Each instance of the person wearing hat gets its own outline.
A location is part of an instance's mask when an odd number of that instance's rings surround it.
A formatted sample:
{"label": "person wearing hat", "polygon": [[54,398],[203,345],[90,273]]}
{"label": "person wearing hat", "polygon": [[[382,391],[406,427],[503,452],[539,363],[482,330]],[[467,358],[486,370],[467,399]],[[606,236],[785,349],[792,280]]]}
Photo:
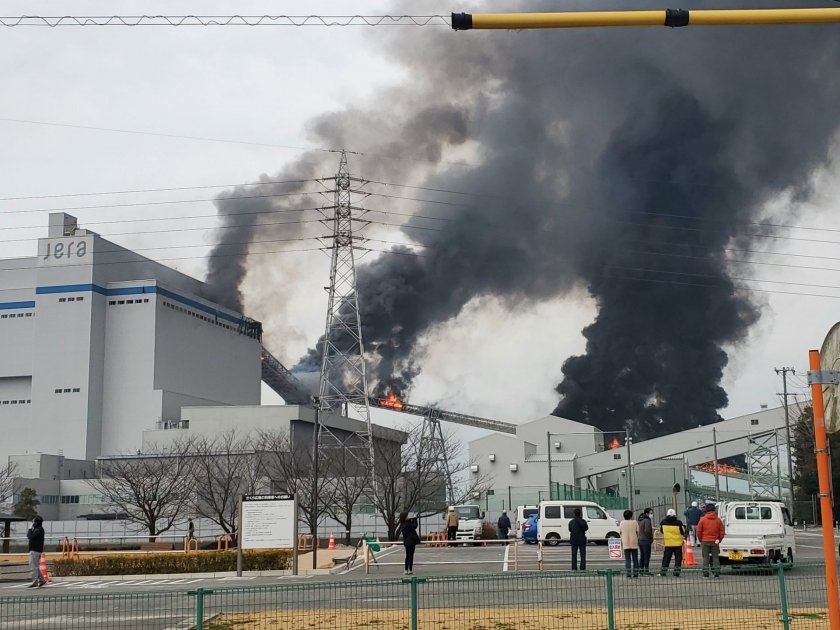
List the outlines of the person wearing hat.
{"label": "person wearing hat", "polygon": [[720,549],[719,544],[725,536],[725,528],[721,520],[716,513],[716,506],[709,503],[706,507],[706,513],[700,521],[697,528],[697,535],[700,541],[703,561],[702,569],[704,578],[708,578],[711,569],[715,578],[720,578]]}
{"label": "person wearing hat", "polygon": [[667,576],[669,566],[672,556],[675,560],[674,569],[674,577],[680,577],[682,561],[682,554],[683,544],[687,536],[687,532],[685,526],[676,516],[676,511],[673,509],[668,509],[667,514],[660,525],[660,531],[663,536],[663,556],[660,574],[663,577]]}
{"label": "person wearing hat", "polygon": [[703,515],[702,511],[698,506],[697,501],[692,501],[691,506],[685,511],[684,515],[686,516],[691,536],[691,544],[698,547],[700,543],[699,543],[696,532],[698,524]]}
{"label": "person wearing hat", "polygon": [[455,510],[454,506],[450,506],[446,516],[447,540],[454,541],[456,540],[459,521],[459,518]]}

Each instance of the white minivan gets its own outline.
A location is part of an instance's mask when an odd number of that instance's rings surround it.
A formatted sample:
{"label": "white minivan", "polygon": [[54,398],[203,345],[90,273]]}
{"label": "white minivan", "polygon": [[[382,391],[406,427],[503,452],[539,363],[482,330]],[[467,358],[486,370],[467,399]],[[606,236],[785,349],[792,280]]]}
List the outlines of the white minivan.
{"label": "white minivan", "polygon": [[539,506],[538,537],[548,545],[558,545],[561,541],[568,542],[570,538],[568,526],[569,522],[574,516],[575,509],[580,509],[582,516],[588,525],[587,537],[589,541],[605,542],[608,538],[619,538],[619,524],[617,520],[608,515],[605,509],[596,503],[587,501],[567,501],[542,501]]}

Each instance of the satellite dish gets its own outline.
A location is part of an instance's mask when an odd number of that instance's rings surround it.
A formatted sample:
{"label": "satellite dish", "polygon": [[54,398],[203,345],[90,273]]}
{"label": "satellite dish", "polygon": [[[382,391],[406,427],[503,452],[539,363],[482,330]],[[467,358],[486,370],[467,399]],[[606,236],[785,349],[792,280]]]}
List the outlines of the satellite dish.
{"label": "satellite dish", "polygon": [[[820,352],[820,358],[821,370],[829,370],[840,371],[840,322],[838,322],[829,331],[822,345]],[[826,432],[831,433],[840,432],[840,401],[838,397],[837,385],[829,384],[823,384],[823,395],[825,410],[825,418]]]}

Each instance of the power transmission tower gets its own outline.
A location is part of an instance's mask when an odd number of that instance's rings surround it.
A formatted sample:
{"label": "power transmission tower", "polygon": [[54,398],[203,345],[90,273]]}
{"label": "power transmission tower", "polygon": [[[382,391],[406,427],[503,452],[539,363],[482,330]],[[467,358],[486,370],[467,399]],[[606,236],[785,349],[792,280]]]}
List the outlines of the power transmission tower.
{"label": "power transmission tower", "polygon": [[450,505],[456,501],[449,458],[449,448],[441,426],[441,410],[431,406],[423,419],[418,446],[418,454],[417,471],[433,470],[439,478],[443,480],[446,503]]}
{"label": "power transmission tower", "polygon": [[795,369],[790,367],[784,367],[780,369],[774,368],[777,375],[781,373],[783,382],[783,399],[785,418],[786,440],[786,444],[788,471],[788,477],[790,493],[790,508],[793,509],[794,492],[793,485],[792,443],[790,429],[789,413],[788,396],[793,395],[788,393],[787,388],[787,373],[789,372],[795,375]]}
{"label": "power transmission tower", "polygon": [[[366,211],[353,205],[353,199],[361,193],[358,186],[365,184],[365,180],[350,177],[346,153],[342,150],[338,171],[332,180],[334,187],[331,191],[334,200],[330,214],[324,211],[324,223],[332,227],[332,233],[324,238],[328,239],[331,252],[330,283],[328,287],[328,303],[325,330],[321,351],[322,357],[318,397],[316,403],[318,413],[328,412],[348,417],[351,410],[365,424],[360,430],[336,432],[327,425],[325,416],[321,414],[316,437],[316,452],[323,463],[330,462],[329,454],[337,448],[347,449],[357,465],[354,476],[367,478],[375,492],[375,476],[373,472],[374,452],[361,321],[357,293],[355,253],[362,239],[354,233],[354,225]],[[345,475],[351,471],[339,471]]]}

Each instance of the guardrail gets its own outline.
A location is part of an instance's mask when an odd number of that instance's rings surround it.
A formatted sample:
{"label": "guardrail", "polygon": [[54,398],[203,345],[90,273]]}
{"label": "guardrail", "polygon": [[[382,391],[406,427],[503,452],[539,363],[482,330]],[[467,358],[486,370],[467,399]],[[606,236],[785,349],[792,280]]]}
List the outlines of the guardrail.
{"label": "guardrail", "polygon": [[675,628],[690,630],[757,628],[807,630],[827,627],[823,564],[800,564],[791,569],[779,565],[759,570],[735,570],[727,568],[721,579],[703,579],[698,570],[685,570],[681,579],[625,578],[617,570],[474,575],[352,581],[340,581],[186,590],[163,590],[141,593],[52,594],[50,590],[24,593],[15,597],[0,597],[0,628],[59,628],[70,630],[117,627],[129,630],[144,628],[194,628],[198,630],[241,627],[357,630],[364,627],[420,629],[446,627],[452,630],[483,628],[575,628],[579,630],[628,630],[642,627]]}

